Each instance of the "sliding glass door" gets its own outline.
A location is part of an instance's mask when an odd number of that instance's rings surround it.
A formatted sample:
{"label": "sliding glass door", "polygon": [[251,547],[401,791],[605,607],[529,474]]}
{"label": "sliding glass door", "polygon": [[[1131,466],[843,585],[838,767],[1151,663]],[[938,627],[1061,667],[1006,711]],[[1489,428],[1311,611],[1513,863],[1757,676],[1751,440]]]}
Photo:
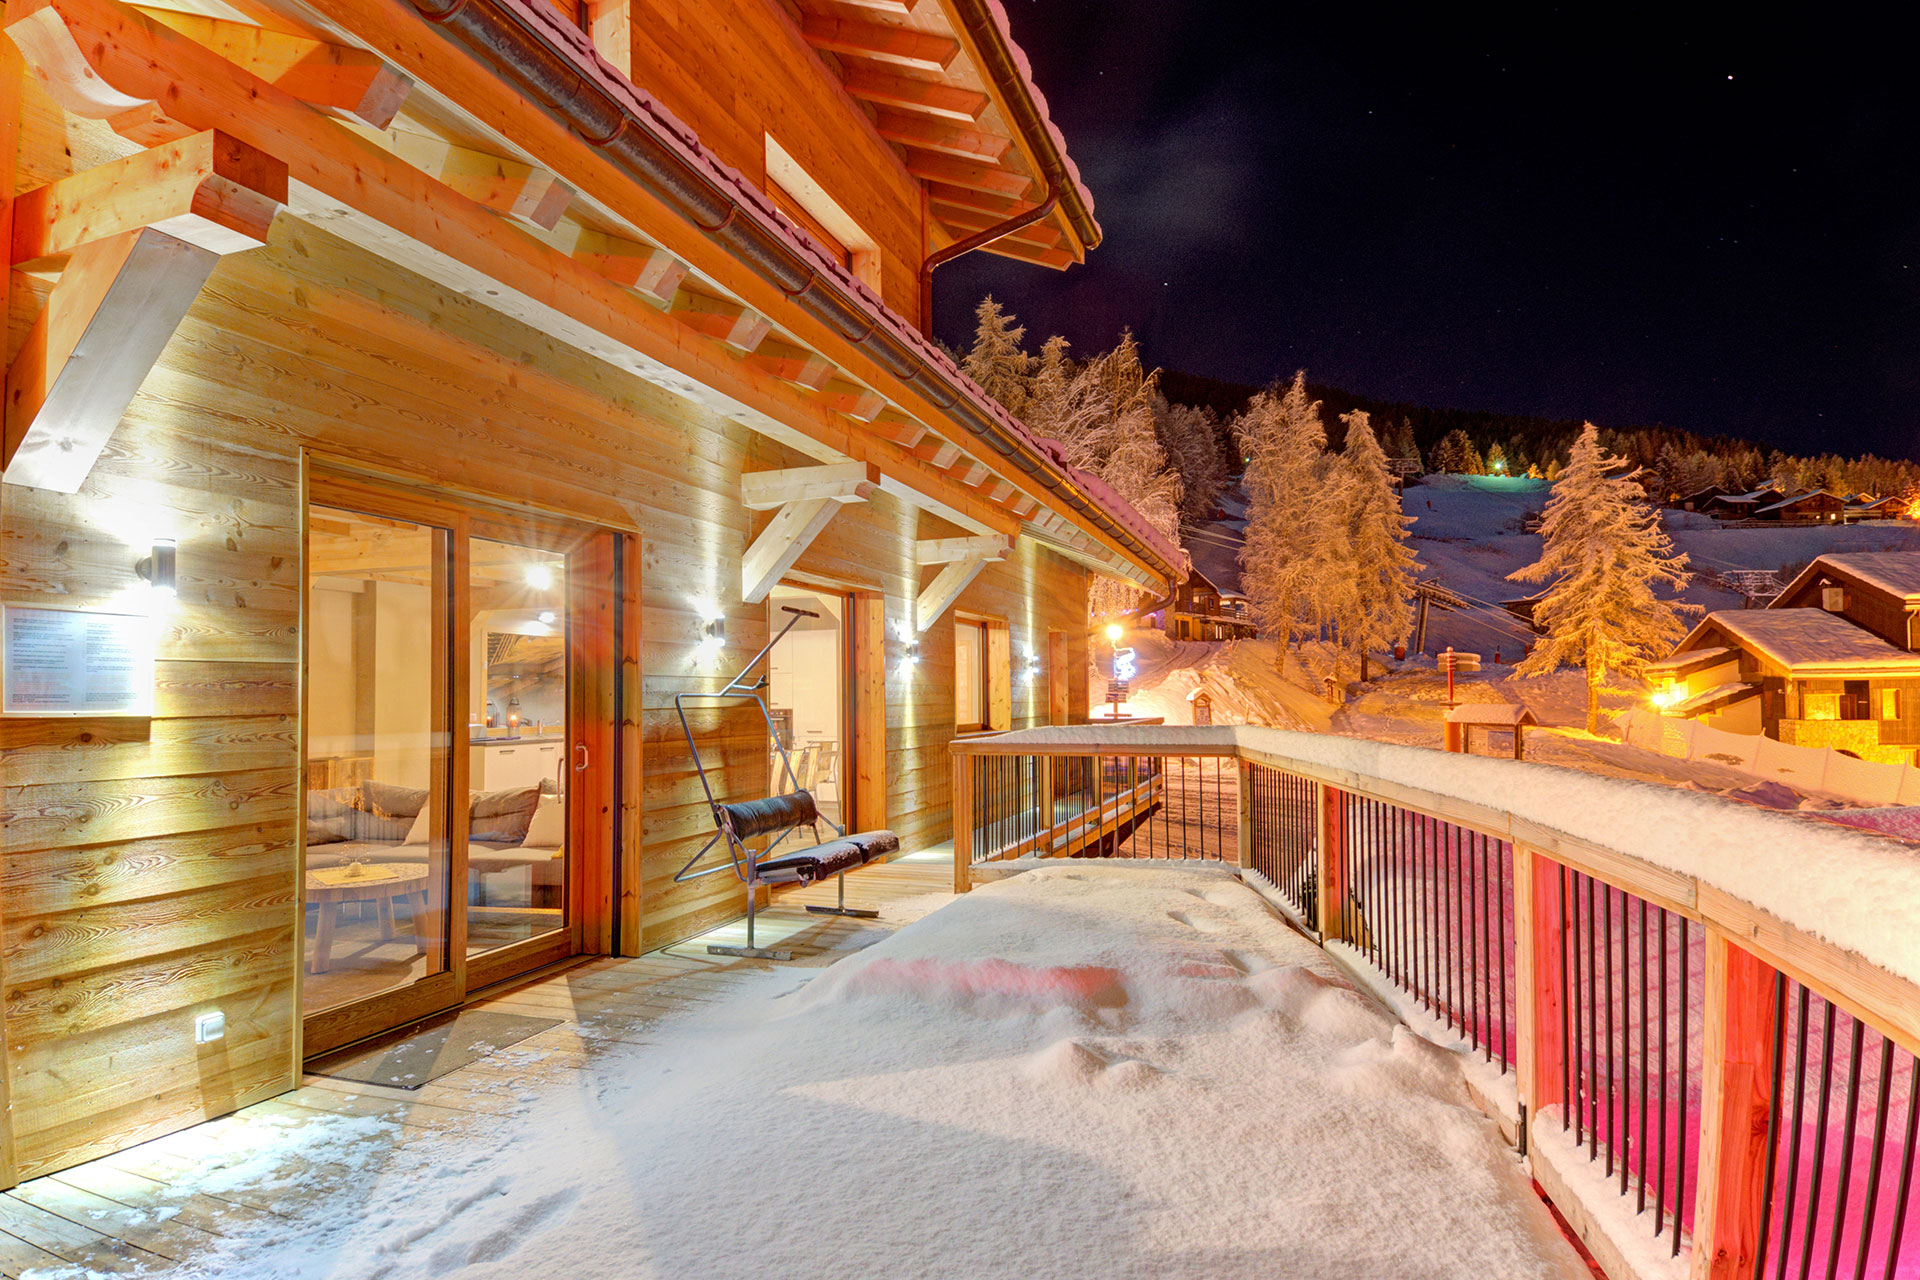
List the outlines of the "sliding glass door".
{"label": "sliding glass door", "polygon": [[464,509],[443,499],[353,480],[314,477],[308,515],[304,801],[303,986],[306,1050],[310,1055],[460,1003],[468,993],[578,951],[576,846],[611,847],[585,819],[581,797],[609,775],[593,764],[578,690],[610,683],[604,646],[582,645],[581,603],[592,598],[575,563],[608,535],[537,519]]}

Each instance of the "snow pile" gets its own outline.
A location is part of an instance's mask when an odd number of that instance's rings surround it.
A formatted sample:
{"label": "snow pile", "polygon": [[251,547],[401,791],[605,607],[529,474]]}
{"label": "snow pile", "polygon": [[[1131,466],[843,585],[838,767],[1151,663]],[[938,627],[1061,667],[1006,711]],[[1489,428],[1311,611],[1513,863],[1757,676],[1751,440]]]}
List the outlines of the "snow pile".
{"label": "snow pile", "polygon": [[1583,1273],[1490,1122],[1469,1104],[1456,1059],[1400,1027],[1222,868],[1144,870],[1080,862],[1035,871],[976,891],[813,977],[778,969],[695,1015],[658,1024],[652,1044],[612,1046],[581,1069],[577,1088],[548,1088],[525,1113],[466,1136],[420,1138],[346,1190],[337,1206],[307,1206],[283,1236],[240,1235],[175,1274],[246,1277],[514,1277],[1118,1277],[1322,1275],[1573,1278]]}

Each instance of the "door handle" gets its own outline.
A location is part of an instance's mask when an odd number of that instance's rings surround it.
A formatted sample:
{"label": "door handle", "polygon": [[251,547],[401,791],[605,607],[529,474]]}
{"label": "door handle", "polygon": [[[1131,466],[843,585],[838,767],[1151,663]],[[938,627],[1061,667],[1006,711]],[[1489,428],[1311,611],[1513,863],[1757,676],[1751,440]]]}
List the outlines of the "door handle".
{"label": "door handle", "polygon": [[574,745],[575,758],[574,771],[579,772],[588,769],[590,762],[590,754],[587,745],[583,743],[578,743]]}

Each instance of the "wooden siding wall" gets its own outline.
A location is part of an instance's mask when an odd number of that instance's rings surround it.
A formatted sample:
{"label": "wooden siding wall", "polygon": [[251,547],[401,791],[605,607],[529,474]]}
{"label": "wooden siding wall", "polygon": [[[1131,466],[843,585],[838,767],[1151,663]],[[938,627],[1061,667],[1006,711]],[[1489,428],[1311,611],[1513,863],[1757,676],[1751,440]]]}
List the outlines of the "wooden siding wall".
{"label": "wooden siding wall", "polygon": [[925,253],[922,190],[900,159],[799,34],[796,23],[776,0],[631,0],[632,79],[688,125],[717,156],[766,189],[765,136],[771,133],[795,160],[875,242],[881,255],[881,293],[887,304],[902,316],[918,316],[918,267]]}
{"label": "wooden siding wall", "polygon": [[1878,588],[1864,585],[1849,576],[1823,575],[1813,579],[1798,592],[1777,602],[1773,607],[1822,607],[1823,588],[1828,585],[1840,585],[1845,593],[1841,616],[1903,650],[1909,648],[1909,618],[1903,601]]}
{"label": "wooden siding wall", "polygon": [[[643,944],[659,946],[739,909],[743,895],[731,876],[679,887],[669,877],[710,826],[670,706],[673,691],[706,686],[762,643],[765,609],[738,606],[740,558],[753,527],[738,498],[740,471],[794,461],[740,426],[573,351],[283,214],[266,249],[224,258],[78,495],[0,490],[0,599],[95,608],[144,607],[147,594],[132,568],[157,535],[178,539],[179,594],[159,632],[156,710],[152,720],[0,720],[0,977],[18,1176],[48,1173],[292,1087],[297,1071],[300,621],[303,452],[640,534],[643,802],[628,839],[641,840]],[[948,838],[947,743],[952,733],[951,619],[924,639],[917,669],[887,671],[888,816],[910,847]],[[962,595],[963,608],[1008,619],[1019,645],[1066,632],[1077,708],[1085,704],[1084,569],[1028,543]],[[908,618],[922,572],[912,563],[912,540],[958,531],[883,497],[836,518],[800,566],[882,591],[889,622]],[[82,125],[68,125],[31,86],[23,119],[21,186],[30,187],[95,163]],[[724,735],[726,788],[738,798],[765,789],[763,733],[737,711],[702,720]],[[15,288],[7,331],[10,359],[46,290]],[[1044,679],[1016,681],[1016,725],[1046,722]],[[194,1046],[193,1016],[216,1007],[228,1016],[225,1040]],[[717,655],[699,648],[704,620],[716,606],[728,612],[728,645]]]}

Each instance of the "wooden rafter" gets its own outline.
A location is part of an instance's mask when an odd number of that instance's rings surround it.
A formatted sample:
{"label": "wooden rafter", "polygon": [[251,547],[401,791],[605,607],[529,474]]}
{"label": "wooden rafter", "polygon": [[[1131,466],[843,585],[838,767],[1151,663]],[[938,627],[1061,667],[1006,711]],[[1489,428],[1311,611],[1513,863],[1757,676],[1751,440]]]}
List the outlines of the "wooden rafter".
{"label": "wooden rafter", "polygon": [[673,299],[671,311],[675,318],[694,331],[715,339],[736,351],[746,353],[755,350],[767,337],[771,327],[768,319],[733,302],[690,290],[683,290]]}
{"label": "wooden rafter", "polygon": [[911,449],[914,456],[943,472],[951,467],[960,454],[959,447],[937,436],[929,435]]}
{"label": "wooden rafter", "polygon": [[577,223],[562,221],[554,228],[556,243],[575,260],[610,281],[628,288],[649,301],[664,307],[671,304],[687,272],[687,266],[666,250],[641,242],[582,227]]}
{"label": "wooden rafter", "polygon": [[905,150],[905,165],[909,172],[920,179],[1011,198],[1023,197],[1033,189],[1032,179],[1004,168],[962,160],[949,155],[923,151],[910,147]]}
{"label": "wooden rafter", "polygon": [[918,595],[915,609],[916,629],[924,633],[939,619],[987,564],[1000,559],[1000,555],[975,554],[946,563],[933,580]]}
{"label": "wooden rafter", "polygon": [[937,118],[911,115],[900,111],[882,110],[877,113],[875,127],[882,137],[890,141],[975,162],[992,164],[1000,162],[1011,147],[1011,139],[1004,136],[964,127]]}
{"label": "wooden rafter", "polygon": [[391,124],[412,86],[412,81],[371,52],[293,34],[205,16],[142,7],[141,11],[277,88],[313,106],[339,111],[381,130]]}
{"label": "wooden rafter", "polygon": [[379,135],[390,150],[424,173],[435,178],[462,195],[494,211],[520,218],[548,231],[554,228],[573,199],[573,189],[549,171],[508,157],[494,155],[453,144],[437,136],[402,130],[385,130]]}
{"label": "wooden rafter", "polygon": [[807,15],[802,24],[803,38],[814,48],[853,57],[935,72],[944,71],[959,53],[958,42],[948,37],[898,27],[821,15]]}
{"label": "wooden rafter", "polygon": [[943,564],[976,556],[983,556],[996,559],[1001,558],[1011,550],[1011,539],[997,534],[916,541],[915,547],[916,564]]}
{"label": "wooden rafter", "polygon": [[860,385],[840,379],[833,379],[819,392],[816,399],[836,411],[861,422],[872,422],[887,408],[886,398]]}
{"label": "wooden rafter", "polygon": [[828,360],[814,352],[777,338],[766,338],[746,359],[750,364],[787,382],[816,391],[824,388],[835,375],[835,368]]}
{"label": "wooden rafter", "polygon": [[911,451],[929,434],[928,429],[921,424],[893,410],[886,410],[876,417],[872,425],[872,432]]}
{"label": "wooden rafter", "polygon": [[987,95],[956,86],[901,76],[862,67],[852,67],[843,76],[844,86],[851,95],[859,99],[908,111],[964,122],[976,122],[989,104]]}
{"label": "wooden rafter", "polygon": [[[934,220],[946,226],[969,234],[995,227],[1006,219],[943,202],[930,202],[929,211]],[[1014,231],[1004,238],[1029,243],[1041,248],[1053,248],[1062,246],[1064,235],[1058,226],[1050,221],[1040,221]]]}
{"label": "wooden rafter", "polygon": [[763,510],[778,506],[779,510],[748,549],[742,559],[742,600],[748,604],[763,601],[776,583],[789,570],[843,504],[866,501],[879,486],[879,472],[869,464],[852,463],[743,474],[742,500],[750,509]]}

